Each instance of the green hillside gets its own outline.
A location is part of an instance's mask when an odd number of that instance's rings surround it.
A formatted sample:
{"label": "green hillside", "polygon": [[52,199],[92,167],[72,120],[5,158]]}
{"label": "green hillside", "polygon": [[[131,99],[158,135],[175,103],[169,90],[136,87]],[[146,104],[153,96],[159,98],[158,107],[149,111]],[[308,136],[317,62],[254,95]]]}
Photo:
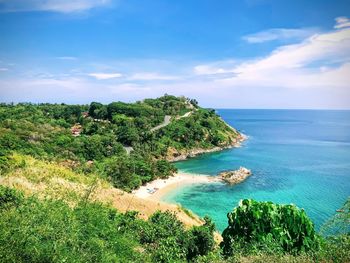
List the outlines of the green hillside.
{"label": "green hillside", "polygon": [[[8,154],[12,151],[33,156],[40,159],[46,159],[64,163],[71,168],[88,174],[94,172],[108,178],[119,188],[129,191],[153,179],[171,176],[176,170],[174,166],[165,159],[169,159],[169,152],[185,152],[191,149],[200,148],[208,149],[220,146],[228,146],[239,140],[239,133],[229,127],[211,110],[200,108],[195,100],[166,95],[157,99],[147,99],[143,101],[130,104],[119,102],[114,102],[107,105],[93,102],[89,105],[39,104],[20,103],[16,105],[0,104],[0,152],[3,168],[6,169],[6,162]],[[156,130],[151,130],[164,122],[165,116],[170,120],[168,125]]]}

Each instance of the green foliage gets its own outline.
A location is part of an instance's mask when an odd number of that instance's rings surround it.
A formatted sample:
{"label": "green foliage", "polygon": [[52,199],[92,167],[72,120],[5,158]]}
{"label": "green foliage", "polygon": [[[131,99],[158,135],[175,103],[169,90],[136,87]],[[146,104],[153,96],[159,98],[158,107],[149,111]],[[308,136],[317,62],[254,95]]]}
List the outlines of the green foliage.
{"label": "green foliage", "polygon": [[327,237],[322,244],[321,247],[320,251],[315,255],[316,261],[331,262],[350,262],[350,235],[348,232],[347,234],[343,234],[332,236]]}
{"label": "green foliage", "polygon": [[153,119],[156,120],[161,121],[164,115],[163,114],[161,110],[157,109],[145,104],[141,104],[135,103],[137,104],[131,104],[120,102],[114,102],[107,105],[107,115],[110,120],[112,119],[115,114],[123,114],[129,117],[143,117],[150,118],[151,122]]}
{"label": "green foliage", "polygon": [[92,102],[89,107],[88,113],[90,117],[100,119],[106,119],[108,115],[107,108],[106,106],[100,103],[96,102]]}
{"label": "green foliage", "polygon": [[190,232],[189,244],[187,244],[188,248],[187,257],[188,260],[192,260],[194,258],[198,256],[203,256],[209,254],[207,253],[213,251],[215,243],[213,236],[215,229],[215,225],[209,217],[205,217],[204,219],[205,221],[204,225],[200,226],[196,226],[191,229]]}
{"label": "green foliage", "polygon": [[0,153],[0,176],[2,173],[4,174],[8,173],[18,168],[22,168],[26,167],[26,162],[24,159],[20,158],[15,158],[10,151],[6,153],[8,154],[2,155]]}
{"label": "green foliage", "polygon": [[149,105],[154,108],[161,109],[167,115],[179,116],[184,114],[192,109],[192,107],[195,107],[192,102],[197,102],[193,99],[191,103],[191,100],[187,99],[184,97],[178,97],[170,95],[165,94],[165,95],[159,98],[155,99],[145,99],[142,103]]}
{"label": "green foliage", "polygon": [[26,198],[19,192],[0,186],[0,262],[151,262],[184,262],[188,260],[194,260],[201,255],[206,255],[213,251],[213,232],[215,227],[209,218],[205,219],[205,225],[186,230],[183,224],[171,212],[156,212],[146,221],[139,219],[136,212],[131,211],[124,214],[120,213],[113,209],[98,203],[91,203],[86,200],[79,203],[73,209],[62,201],[52,200],[40,200],[35,197]]}
{"label": "green foliage", "polygon": [[293,205],[280,205],[269,202],[258,202],[253,200],[245,199],[230,213],[228,213],[228,227],[222,232],[223,239],[222,246],[223,250],[226,255],[232,255],[236,249],[241,248],[251,250],[264,250],[274,252],[283,251],[295,253],[309,251],[313,251],[318,249],[320,244],[320,238],[315,232],[313,224],[304,211],[299,209]]}
{"label": "green foliage", "polygon": [[216,250],[216,251],[208,253],[208,255],[202,256],[197,257],[194,261],[194,262],[199,263],[214,263],[231,262],[236,262],[234,261],[225,261],[225,260],[222,256],[219,250]]}
{"label": "green foliage", "polygon": [[212,148],[218,146],[225,146],[229,145],[237,138],[238,134],[237,132],[226,125],[214,112],[208,110],[200,109],[189,116],[189,117],[180,119],[164,128],[159,130],[156,135],[159,141],[166,141],[168,145],[177,149],[187,149],[199,147],[200,148]]}
{"label": "green foliage", "polygon": [[[236,140],[239,134],[228,126],[211,110],[199,108],[197,101],[168,95],[155,99],[149,99],[132,104],[117,102],[106,105],[96,102],[86,105],[46,104],[0,104],[0,177],[12,173],[23,175],[32,182],[43,182],[49,176],[68,178],[77,183],[88,183],[94,178],[91,173],[95,173],[110,179],[116,187],[130,191],[151,180],[171,176],[177,169],[165,159],[169,150],[187,151],[194,148],[211,148],[217,146],[227,146]],[[203,262],[225,262],[219,250],[215,250],[213,236],[214,224],[206,217],[204,225],[188,229],[170,212],[157,212],[147,221],[139,219],[136,212],[121,213],[100,204],[83,202],[73,208],[60,201],[46,200],[40,201],[35,198],[25,199],[22,193],[0,186],[0,262],[182,262],[186,261]],[[229,216],[229,227],[224,231],[222,244],[224,255],[234,255],[225,260],[234,262],[239,261],[275,262],[286,261],[295,262],[316,261],[349,262],[350,239],[349,234],[349,199],[341,210],[326,226],[326,234],[339,234],[320,241],[304,211],[290,205],[284,206],[265,202],[261,203],[245,199]],[[171,115],[171,124],[151,133],[151,128],[161,123],[166,115]],[[73,136],[71,129],[73,125],[81,126],[80,136]],[[123,146],[133,146],[132,154],[127,154]],[[68,164],[68,168],[59,167],[56,162]],[[188,112],[192,112],[187,118],[177,118]]]}
{"label": "green foliage", "polygon": [[116,135],[119,141],[123,144],[129,146],[131,146],[133,143],[134,142],[139,140],[139,135],[137,129],[132,125],[130,126],[120,126],[117,130]]}
{"label": "green foliage", "polygon": [[[38,159],[51,160],[60,162],[73,163],[72,168],[85,173],[95,172],[108,176],[117,187],[129,191],[155,178],[166,178],[176,171],[175,167],[165,160],[168,156],[168,151],[171,147],[180,150],[187,150],[197,147],[209,148],[219,145],[229,145],[236,135],[214,112],[198,108],[196,101],[180,97],[166,95],[156,99],[147,99],[142,102],[132,103],[115,102],[105,105],[94,101],[89,105],[43,104],[22,103],[17,105],[5,104],[0,104],[0,170],[2,174],[9,172],[11,165],[8,158],[12,151],[26,155],[30,155]],[[172,119],[171,124],[155,132],[151,132],[151,128],[163,122],[165,115],[171,115]],[[133,146],[133,153],[127,157],[123,146]],[[191,116],[179,119],[175,118],[192,110]],[[113,165],[111,159],[119,162]]]}
{"label": "green foliage", "polygon": [[129,191],[140,186],[142,183],[142,181],[138,175],[133,172],[133,164],[128,157],[115,157],[105,161],[103,170],[106,175],[111,179],[111,181],[115,187],[125,189],[123,190]]}
{"label": "green foliage", "polygon": [[23,201],[23,195],[22,193],[4,186],[0,185],[0,211],[7,208],[16,207]]}
{"label": "green foliage", "polygon": [[8,155],[5,154],[7,153],[1,153],[0,151],[0,176],[3,173],[9,172],[8,171],[10,167],[10,160]]}
{"label": "green foliage", "polygon": [[40,201],[35,198],[30,198],[19,204],[16,209],[0,210],[0,261],[3,262],[147,262],[147,255],[142,255],[136,250],[138,243],[129,236],[118,231],[118,223],[119,218],[114,216],[117,212],[99,204],[91,203],[80,205],[72,209],[67,205],[61,201],[51,201],[53,200]]}
{"label": "green foliage", "polygon": [[62,201],[46,200],[41,201],[34,197],[24,198],[21,192],[0,186],[0,262],[187,262],[288,262],[349,262],[350,236],[344,235],[329,237],[322,242],[319,250],[309,250],[296,254],[268,248],[279,241],[267,241],[265,248],[257,242],[246,243],[241,239],[235,238],[232,244],[236,249],[232,256],[223,258],[219,250],[215,249],[213,235],[215,227],[211,220],[206,217],[204,225],[193,227],[187,230],[172,212],[156,212],[146,221],[139,219],[137,212],[131,211],[124,214],[98,203],[89,203],[86,199],[73,208],[70,207]]}
{"label": "green foliage", "polygon": [[164,212],[158,211],[152,215],[149,219],[149,225],[147,229],[141,234],[141,243],[155,243],[159,239],[163,239],[169,237],[177,237],[181,239],[184,235],[185,230],[184,229],[183,223],[179,221],[173,213],[169,212]]}
{"label": "green foliage", "polygon": [[170,176],[175,172],[176,172],[176,168],[170,163],[163,160],[155,160],[147,156],[133,154],[131,155],[126,155],[118,157],[114,157],[109,159],[105,159],[104,163],[102,163],[102,171],[112,182],[117,188],[121,188],[127,191],[130,191],[148,182],[157,178],[166,178]]}
{"label": "green foliage", "polygon": [[177,219],[175,215],[169,212],[162,212],[158,211],[151,216],[148,222],[150,222],[140,232],[140,240],[142,244],[146,244],[153,256],[152,257],[155,262],[178,262],[186,260],[192,260],[201,255],[206,255],[210,252],[213,251],[215,242],[213,237],[215,226],[211,220],[207,217],[205,219],[205,223],[201,226],[196,226],[188,230],[185,229],[183,224]]}

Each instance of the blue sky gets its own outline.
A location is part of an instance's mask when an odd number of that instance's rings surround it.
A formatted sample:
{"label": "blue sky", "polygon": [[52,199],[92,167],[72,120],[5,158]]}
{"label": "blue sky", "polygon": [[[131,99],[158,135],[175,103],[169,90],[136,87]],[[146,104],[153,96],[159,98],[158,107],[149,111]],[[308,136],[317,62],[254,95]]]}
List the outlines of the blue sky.
{"label": "blue sky", "polygon": [[311,0],[305,1],[232,0],[210,1],[185,0],[181,1],[151,0],[0,0],[0,101],[10,102],[14,101],[84,103],[95,101],[108,102],[120,100],[133,101],[148,97],[155,97],[166,93],[197,98],[201,104],[208,107],[227,108],[305,108],[350,109],[350,1]]}

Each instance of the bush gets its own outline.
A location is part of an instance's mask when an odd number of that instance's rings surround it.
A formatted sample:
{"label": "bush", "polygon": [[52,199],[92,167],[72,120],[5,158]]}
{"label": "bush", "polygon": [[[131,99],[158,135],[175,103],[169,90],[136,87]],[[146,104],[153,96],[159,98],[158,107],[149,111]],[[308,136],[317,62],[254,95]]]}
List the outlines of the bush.
{"label": "bush", "polygon": [[215,242],[213,235],[215,228],[215,226],[207,216],[205,219],[205,223],[201,226],[196,226],[188,230],[185,229],[183,223],[180,222],[172,212],[162,212],[158,211],[150,217],[148,223],[140,232],[140,237],[141,243],[146,244],[155,262],[176,262],[188,260],[192,260],[201,255],[206,255],[210,252],[213,251]]}
{"label": "bush", "polygon": [[194,258],[198,256],[202,256],[206,255],[211,251],[214,249],[215,242],[213,236],[215,228],[215,225],[209,217],[205,217],[204,220],[205,220],[205,224],[201,226],[194,226],[190,231],[190,235],[188,247],[187,258],[188,260],[192,260]]}
{"label": "bush", "polygon": [[[0,262],[148,262],[148,255],[141,255],[137,250],[138,243],[136,239],[119,231],[118,226],[119,219],[116,215],[116,211],[96,203],[87,203],[80,205],[73,209],[63,202],[50,200],[40,201],[34,197],[23,201],[16,209],[4,210],[0,211]],[[6,196],[12,197],[14,192],[10,191]],[[6,203],[10,202],[8,197]],[[12,203],[13,198],[10,199]]]}
{"label": "bush", "polygon": [[0,153],[0,174],[6,173],[9,169],[10,167],[9,163],[10,159],[9,161],[9,156]]}
{"label": "bush", "polygon": [[9,208],[14,206],[18,206],[23,200],[23,195],[22,193],[4,186],[0,185],[0,211],[3,209]]}
{"label": "bush", "polygon": [[323,248],[317,253],[315,257],[317,262],[350,262],[350,234],[348,233],[349,234],[344,234],[335,236],[327,237],[327,238],[324,243],[323,241],[321,248]]}
{"label": "bush", "polygon": [[185,235],[185,231],[183,223],[179,221],[176,217],[177,216],[169,211],[164,212],[157,211],[148,220],[149,224],[145,230],[141,234],[141,243],[155,243],[161,239],[172,237],[176,237],[181,239]]}
{"label": "bush", "polygon": [[313,223],[307,216],[304,210],[299,209],[293,205],[280,205],[269,202],[258,202],[253,200],[245,199],[230,213],[228,213],[228,226],[223,232],[223,241],[221,245],[225,255],[232,255],[237,248],[261,249],[275,251],[284,250],[282,251],[297,253],[303,251],[309,251],[318,250],[320,243],[320,238],[315,232]]}

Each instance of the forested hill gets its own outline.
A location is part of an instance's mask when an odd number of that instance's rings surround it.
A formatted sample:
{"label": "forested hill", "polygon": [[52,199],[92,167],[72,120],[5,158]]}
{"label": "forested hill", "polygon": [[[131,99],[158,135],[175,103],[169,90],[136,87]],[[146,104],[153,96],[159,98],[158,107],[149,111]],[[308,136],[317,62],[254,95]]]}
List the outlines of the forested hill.
{"label": "forested hill", "polygon": [[244,199],[228,216],[228,227],[223,231],[220,247],[215,244],[214,237],[215,224],[208,216],[201,220],[185,208],[152,200],[141,199],[117,188],[129,191],[155,178],[170,176],[176,169],[169,160],[170,155],[229,146],[241,139],[241,135],[226,124],[211,110],[200,108],[196,101],[167,95],[157,99],[149,99],[132,104],[117,102],[106,105],[94,102],[88,105],[40,104],[0,105],[0,262],[161,262],[165,263],[180,262],[350,262],[349,200],[326,225],[326,233],[338,234],[323,239],[315,231],[313,224],[304,211],[292,205],[281,205]]}
{"label": "forested hill", "polygon": [[230,127],[212,110],[199,107],[197,100],[166,95],[156,99],[147,99],[134,103],[115,102],[105,105],[95,102],[88,105],[46,104],[35,104],[25,103],[0,105],[0,166],[3,171],[7,170],[14,152],[35,157],[35,158],[54,161],[75,170],[86,174],[95,173],[109,179],[116,187],[129,191],[149,181],[159,177],[166,177],[174,173],[176,169],[168,160],[195,149],[203,150],[218,147],[225,147],[235,143],[242,138],[237,131]]}

